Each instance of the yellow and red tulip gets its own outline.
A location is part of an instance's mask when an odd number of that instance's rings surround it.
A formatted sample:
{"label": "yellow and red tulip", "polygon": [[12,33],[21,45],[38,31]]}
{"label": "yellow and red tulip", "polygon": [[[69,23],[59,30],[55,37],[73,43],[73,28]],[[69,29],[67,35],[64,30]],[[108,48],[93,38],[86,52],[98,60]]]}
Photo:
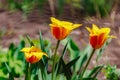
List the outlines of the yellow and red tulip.
{"label": "yellow and red tulip", "polygon": [[43,52],[38,48],[34,46],[30,47],[32,48],[26,47],[28,48],[24,48],[20,51],[22,52],[26,53],[25,54],[26,61],[31,63],[35,63],[42,59],[42,58],[44,55],[47,56],[47,54]]}
{"label": "yellow and red tulip", "polygon": [[53,17],[51,17],[51,21],[52,23],[50,25],[52,34],[53,34],[56,39],[61,40],[67,37],[73,29],[77,28],[82,25],[80,24],[74,24],[70,22],[65,21],[61,21]]}
{"label": "yellow and red tulip", "polygon": [[114,36],[110,36],[109,34],[110,32],[110,28],[100,28],[100,29],[96,26],[98,25],[93,24],[92,27],[92,28],[91,30],[88,26],[87,29],[90,33],[89,36],[91,46],[95,49],[98,49],[102,47],[102,46],[109,37],[114,38]]}

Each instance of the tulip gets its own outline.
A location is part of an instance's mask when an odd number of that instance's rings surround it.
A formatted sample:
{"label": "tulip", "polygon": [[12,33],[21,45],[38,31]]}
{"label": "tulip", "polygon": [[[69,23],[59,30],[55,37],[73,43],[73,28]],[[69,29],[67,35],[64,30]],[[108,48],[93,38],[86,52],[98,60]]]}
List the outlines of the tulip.
{"label": "tulip", "polygon": [[35,63],[42,59],[42,58],[44,55],[47,56],[47,54],[43,52],[38,48],[34,46],[30,47],[32,48],[26,47],[28,48],[24,48],[20,51],[22,52],[26,53],[25,54],[26,61],[31,63]]}
{"label": "tulip", "polygon": [[90,42],[91,46],[95,49],[97,49],[101,48],[107,39],[111,37],[112,38],[114,38],[114,36],[110,36],[109,34],[110,32],[110,28],[100,28],[100,29],[96,26],[98,25],[93,24],[92,27],[92,29],[88,27],[86,29],[90,32],[89,37]]}
{"label": "tulip", "polygon": [[51,17],[51,22],[53,23],[50,24],[51,30],[52,33],[57,40],[62,40],[68,36],[72,30],[79,27],[80,26],[82,25],[80,24],[74,24],[70,22],[65,21],[61,21],[53,17]]}

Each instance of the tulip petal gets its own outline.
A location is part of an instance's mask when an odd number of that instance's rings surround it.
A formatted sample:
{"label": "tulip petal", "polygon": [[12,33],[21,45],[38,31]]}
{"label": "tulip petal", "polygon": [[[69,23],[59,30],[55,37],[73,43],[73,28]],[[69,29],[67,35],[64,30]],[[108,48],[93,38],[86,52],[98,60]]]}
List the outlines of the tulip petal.
{"label": "tulip petal", "polygon": [[23,48],[23,49],[19,51],[23,52],[29,52],[30,50],[30,48]]}

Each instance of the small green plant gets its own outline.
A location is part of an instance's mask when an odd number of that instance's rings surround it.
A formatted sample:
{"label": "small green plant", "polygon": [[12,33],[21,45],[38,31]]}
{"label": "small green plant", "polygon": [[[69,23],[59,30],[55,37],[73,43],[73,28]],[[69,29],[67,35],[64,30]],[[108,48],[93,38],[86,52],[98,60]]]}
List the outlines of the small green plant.
{"label": "small green plant", "polygon": [[8,73],[9,74],[11,74],[9,76],[12,75],[15,77],[18,77],[23,76],[25,70],[24,66],[25,68],[25,63],[24,65],[25,60],[23,56],[25,56],[20,52],[19,51],[20,49],[24,47],[25,43],[24,41],[21,41],[19,45],[17,46],[16,47],[13,43],[10,45],[8,50],[4,50],[0,49],[0,80],[3,80],[8,79]]}
{"label": "small green plant", "polygon": [[115,67],[117,66],[106,65],[104,71],[105,75],[107,80],[119,80],[120,78],[120,70]]}

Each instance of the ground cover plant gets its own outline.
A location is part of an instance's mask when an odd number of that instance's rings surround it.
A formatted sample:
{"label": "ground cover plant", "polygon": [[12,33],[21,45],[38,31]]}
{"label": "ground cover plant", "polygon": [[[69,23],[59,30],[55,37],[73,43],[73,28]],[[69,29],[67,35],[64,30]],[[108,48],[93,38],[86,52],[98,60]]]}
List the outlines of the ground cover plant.
{"label": "ground cover plant", "polygon": [[[100,28],[96,25],[95,24],[91,24],[92,26],[92,28],[86,27],[86,30],[90,33],[89,36],[89,44],[85,49],[81,50],[79,48],[73,40],[69,37],[68,36],[73,30],[81,26],[83,24],[75,24],[70,22],[64,21],[59,20],[53,17],[51,17],[51,22],[50,24],[51,32],[55,39],[57,40],[55,49],[51,49],[52,45],[51,46],[51,42],[44,40],[42,36],[42,32],[39,33],[39,38],[37,41],[33,41],[27,34],[26,37],[27,39],[29,43],[30,44],[25,47],[25,43],[24,40],[16,47],[12,44],[11,44],[7,54],[1,54],[2,57],[3,55],[5,59],[1,59],[2,63],[1,64],[1,68],[3,73],[0,74],[5,75],[0,78],[3,79],[7,79],[14,80],[14,77],[16,77],[27,80],[97,80],[97,77],[101,71],[105,68],[106,78],[106,79],[111,80],[115,80],[119,79],[119,74],[114,70],[117,70],[113,67],[111,66],[107,66],[106,68],[105,63],[94,66],[90,69],[88,69],[89,63],[90,63],[93,56],[94,55],[97,53],[97,56],[96,63],[98,59],[102,54],[105,48],[108,44],[112,38],[117,38],[114,36],[109,35],[111,29],[109,28],[103,28],[105,27]],[[64,45],[63,49],[60,51],[58,51],[59,47],[62,42]],[[68,59],[69,57],[69,61],[66,61],[65,59],[65,55],[68,54],[69,54]],[[110,78],[111,76],[109,75],[114,74],[115,77]],[[59,53],[61,54],[56,54]],[[4,68],[2,67],[5,66]]]}

